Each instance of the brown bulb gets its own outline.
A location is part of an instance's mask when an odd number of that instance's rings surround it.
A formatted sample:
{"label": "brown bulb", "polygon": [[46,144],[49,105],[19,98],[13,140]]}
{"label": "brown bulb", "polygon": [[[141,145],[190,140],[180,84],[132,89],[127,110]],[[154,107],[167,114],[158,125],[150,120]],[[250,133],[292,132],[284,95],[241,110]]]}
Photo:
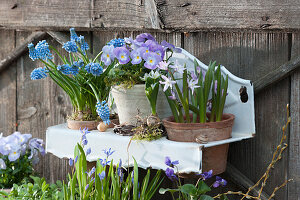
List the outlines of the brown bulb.
{"label": "brown bulb", "polygon": [[104,122],[100,122],[98,126],[97,125],[97,129],[101,132],[105,132],[107,130],[108,126],[108,124],[107,126]]}

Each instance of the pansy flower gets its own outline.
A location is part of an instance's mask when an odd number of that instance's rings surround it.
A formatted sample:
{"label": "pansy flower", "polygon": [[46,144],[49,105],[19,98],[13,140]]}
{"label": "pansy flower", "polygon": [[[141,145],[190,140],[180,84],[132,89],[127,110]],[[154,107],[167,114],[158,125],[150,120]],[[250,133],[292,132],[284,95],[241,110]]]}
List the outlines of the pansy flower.
{"label": "pansy flower", "polygon": [[114,47],[113,45],[107,46],[109,45],[105,45],[102,49],[102,53],[103,52],[101,56],[101,61],[107,66],[109,66],[114,59],[115,57],[114,52],[113,54]]}
{"label": "pansy flower", "polygon": [[130,55],[131,59],[132,59],[131,62],[131,63],[135,65],[136,64],[138,64],[142,62],[142,57],[140,52],[138,51],[133,50]]}
{"label": "pansy flower", "polygon": [[144,58],[145,62],[144,66],[147,68],[152,70],[157,68],[158,63],[161,61],[161,57],[155,53],[154,52],[150,52],[150,53],[145,54]]}
{"label": "pansy flower", "polygon": [[118,60],[120,64],[127,64],[130,60],[130,55],[129,55],[130,53],[128,49],[124,47],[116,47],[113,52]]}
{"label": "pansy flower", "polygon": [[136,38],[136,41],[139,42],[145,42],[147,40],[151,40],[155,41],[155,39],[151,34],[147,33],[141,33],[143,34],[139,34]]}

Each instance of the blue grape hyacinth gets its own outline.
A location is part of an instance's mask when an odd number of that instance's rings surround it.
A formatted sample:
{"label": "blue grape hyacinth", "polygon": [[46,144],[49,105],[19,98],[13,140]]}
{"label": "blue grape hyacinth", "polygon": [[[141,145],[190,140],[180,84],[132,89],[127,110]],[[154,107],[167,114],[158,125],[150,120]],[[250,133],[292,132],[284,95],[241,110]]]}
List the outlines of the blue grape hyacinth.
{"label": "blue grape hyacinth", "polygon": [[38,54],[39,59],[48,60],[46,59],[51,59],[53,58],[49,48],[49,44],[45,41],[47,40],[43,40],[41,41],[37,44],[35,48]]}
{"label": "blue grape hyacinth", "polygon": [[108,125],[110,122],[110,118],[109,120],[110,114],[109,108],[108,106],[106,102],[107,101],[102,101],[101,103],[98,101],[96,106],[97,110],[96,110],[98,114],[105,124]]}
{"label": "blue grape hyacinth", "polygon": [[31,44],[28,44],[29,53],[29,57],[34,61],[38,59],[39,59],[39,57],[38,53],[33,44],[34,43],[29,43]]}
{"label": "blue grape hyacinth", "polygon": [[85,41],[84,36],[80,36],[79,39],[79,41],[80,47],[83,52],[84,54],[85,52],[83,51],[89,50],[89,46],[87,42]]}
{"label": "blue grape hyacinth", "polygon": [[93,74],[95,76],[99,76],[103,73],[103,69],[99,63],[94,63],[92,62],[90,63],[85,66],[85,70],[89,73]]}
{"label": "blue grape hyacinth", "polygon": [[31,72],[30,78],[31,76],[31,80],[36,80],[43,79],[47,77],[48,70],[47,70],[44,68],[40,67],[35,69]]}
{"label": "blue grape hyacinth", "polygon": [[70,39],[76,42],[79,42],[79,38],[76,33],[74,28],[70,28]]}
{"label": "blue grape hyacinth", "polygon": [[65,75],[69,75],[71,73],[70,70],[71,67],[67,64],[63,64],[65,65],[59,65],[57,66],[57,70],[61,72]]}
{"label": "blue grape hyacinth", "polygon": [[75,41],[71,40],[72,41],[69,41],[65,43],[64,43],[62,48],[64,48],[67,52],[71,53],[71,52],[75,53],[79,50],[78,49],[77,45]]}
{"label": "blue grape hyacinth", "polygon": [[125,40],[120,38],[116,39],[113,39],[108,42],[107,45],[113,45],[115,47],[121,47],[125,45]]}

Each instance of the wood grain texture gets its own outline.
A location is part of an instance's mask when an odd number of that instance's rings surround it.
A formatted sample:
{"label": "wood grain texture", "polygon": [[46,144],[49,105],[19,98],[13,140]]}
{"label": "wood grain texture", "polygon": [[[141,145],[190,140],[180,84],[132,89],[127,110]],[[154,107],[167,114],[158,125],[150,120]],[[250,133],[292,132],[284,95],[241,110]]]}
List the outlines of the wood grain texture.
{"label": "wood grain texture", "polygon": [[[287,34],[281,33],[234,32],[201,32],[199,33],[191,33],[185,36],[184,43],[184,48],[197,57],[207,65],[212,59],[223,65],[230,71],[237,76],[254,81],[262,77],[282,64],[288,61],[288,38]],[[228,161],[253,182],[257,181],[263,173],[271,160],[272,153],[279,142],[280,136],[280,131],[282,124],[285,120],[285,106],[289,101],[289,80],[286,79],[265,90],[262,93],[255,96],[256,135],[253,139],[230,144]],[[277,186],[277,183],[285,180],[287,171],[287,156],[282,159],[275,169],[266,188],[266,192],[270,193],[272,189]],[[286,188],[278,192],[278,199],[284,199],[286,195]]]}
{"label": "wood grain texture", "polygon": [[213,1],[205,0],[201,1],[193,0],[116,0],[109,1],[101,0],[68,0],[64,1],[54,0],[36,0],[32,1],[12,0],[2,0],[0,8],[0,26],[15,28],[33,28],[37,29],[46,28],[65,30],[70,27],[75,27],[89,29],[93,28],[106,29],[113,29],[122,28],[129,29],[184,30],[215,29],[233,28],[244,29],[299,29],[300,23],[298,19],[300,8],[300,2],[295,0],[283,1],[274,0],[268,1],[257,0],[253,1],[239,0]]}
{"label": "wood grain texture", "polygon": [[[16,130],[16,118],[17,120],[16,111],[16,64],[14,61],[10,64],[10,68],[1,72],[0,73],[0,133],[2,132],[6,135],[10,134]],[[0,60],[5,59],[8,54],[14,50],[15,46],[15,30],[8,30],[0,29],[0,45],[1,43],[0,52]]]}
{"label": "wood grain texture", "polygon": [[[290,128],[289,153],[289,167],[288,165],[289,178],[294,180],[288,184],[288,198],[291,199],[300,200],[300,189],[299,191],[300,185],[300,146],[300,68],[291,75],[291,95],[290,112],[292,121],[291,122]],[[300,55],[300,35],[299,33],[293,34],[293,38],[292,49],[291,55],[292,59]]]}

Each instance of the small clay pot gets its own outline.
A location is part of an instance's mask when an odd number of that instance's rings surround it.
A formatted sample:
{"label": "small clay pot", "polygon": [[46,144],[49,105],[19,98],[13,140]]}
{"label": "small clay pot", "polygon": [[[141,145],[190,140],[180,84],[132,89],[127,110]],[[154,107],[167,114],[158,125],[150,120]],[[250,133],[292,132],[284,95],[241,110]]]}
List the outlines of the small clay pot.
{"label": "small clay pot", "polygon": [[[230,138],[231,136],[234,119],[235,118],[233,114],[223,114],[222,121],[217,122],[197,123],[178,123],[174,122],[174,118],[170,117],[163,120],[163,123],[166,129],[169,140],[180,142],[196,142],[202,144],[209,142],[223,140]],[[202,172],[208,171],[212,169],[214,175],[223,173],[226,169],[229,144],[224,144],[203,149],[202,164]]]}
{"label": "small clay pot", "polygon": [[97,128],[98,123],[99,125],[99,121],[82,121],[72,120],[68,119],[67,121],[67,125],[69,129],[75,130],[79,130],[81,127],[81,129],[86,128],[88,128],[88,130],[96,130]]}

